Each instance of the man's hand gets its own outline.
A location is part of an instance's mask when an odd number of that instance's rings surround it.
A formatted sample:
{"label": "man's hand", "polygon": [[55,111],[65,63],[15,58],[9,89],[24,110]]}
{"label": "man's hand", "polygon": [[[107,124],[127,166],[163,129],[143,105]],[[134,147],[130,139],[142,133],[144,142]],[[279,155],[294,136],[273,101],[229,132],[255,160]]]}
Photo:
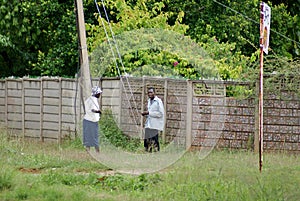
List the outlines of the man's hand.
{"label": "man's hand", "polygon": [[94,113],[98,113],[101,114],[101,111],[99,110],[92,109],[93,114]]}
{"label": "man's hand", "polygon": [[141,113],[143,116],[148,115],[150,114],[148,113],[150,112],[146,111]]}

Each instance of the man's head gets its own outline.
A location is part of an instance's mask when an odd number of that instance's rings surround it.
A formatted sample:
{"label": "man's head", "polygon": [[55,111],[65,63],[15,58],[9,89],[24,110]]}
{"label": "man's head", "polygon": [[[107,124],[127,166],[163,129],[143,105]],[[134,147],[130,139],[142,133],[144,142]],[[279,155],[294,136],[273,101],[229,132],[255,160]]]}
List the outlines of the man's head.
{"label": "man's head", "polygon": [[95,85],[92,89],[92,94],[91,95],[97,98],[99,98],[101,93],[102,93],[102,91],[100,87],[96,86]]}
{"label": "man's head", "polygon": [[148,96],[150,99],[154,99],[155,95],[155,88],[153,87],[149,87],[148,90]]}

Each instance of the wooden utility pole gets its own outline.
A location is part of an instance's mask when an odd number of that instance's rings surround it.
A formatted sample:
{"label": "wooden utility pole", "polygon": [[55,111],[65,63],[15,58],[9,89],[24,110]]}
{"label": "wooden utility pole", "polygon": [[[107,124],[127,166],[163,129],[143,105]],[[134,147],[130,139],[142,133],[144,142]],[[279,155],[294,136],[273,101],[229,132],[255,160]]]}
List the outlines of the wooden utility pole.
{"label": "wooden utility pole", "polygon": [[260,24],[260,70],[259,77],[260,75],[259,82],[259,168],[260,172],[262,171],[263,153],[263,14],[262,12],[263,8],[263,4],[261,5]]}
{"label": "wooden utility pole", "polygon": [[88,54],[86,40],[86,34],[84,17],[83,6],[82,0],[76,0],[76,8],[78,27],[79,46],[80,54],[80,83],[81,91],[84,99],[85,99],[90,95],[91,89],[91,80],[89,66]]}
{"label": "wooden utility pole", "polygon": [[263,55],[264,51],[267,55],[268,53],[269,39],[270,27],[271,9],[268,5],[263,2],[262,1],[260,8],[260,71],[259,76],[260,74],[259,89],[259,168],[260,172],[262,171],[263,155],[263,135],[264,137],[263,130]]}

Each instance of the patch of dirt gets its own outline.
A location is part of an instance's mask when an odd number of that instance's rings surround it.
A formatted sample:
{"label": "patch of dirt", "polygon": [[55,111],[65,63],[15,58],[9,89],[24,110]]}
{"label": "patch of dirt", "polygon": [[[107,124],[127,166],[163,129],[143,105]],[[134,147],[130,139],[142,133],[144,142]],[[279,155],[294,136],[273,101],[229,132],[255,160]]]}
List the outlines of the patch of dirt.
{"label": "patch of dirt", "polygon": [[28,168],[20,167],[19,170],[20,171],[24,173],[28,173],[37,174],[41,173],[41,169],[35,168]]}

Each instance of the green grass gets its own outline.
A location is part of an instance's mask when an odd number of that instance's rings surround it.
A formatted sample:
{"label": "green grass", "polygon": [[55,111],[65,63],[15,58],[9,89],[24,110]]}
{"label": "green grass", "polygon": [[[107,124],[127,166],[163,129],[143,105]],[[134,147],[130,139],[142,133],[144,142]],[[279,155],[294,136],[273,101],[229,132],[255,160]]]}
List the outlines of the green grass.
{"label": "green grass", "polygon": [[130,151],[133,152],[138,152],[141,146],[141,142],[139,138],[131,138],[128,136],[124,135],[122,131],[118,126],[112,114],[112,110],[107,109],[103,111],[102,110],[101,118],[99,122],[100,132],[100,143],[109,143],[124,150]]}
{"label": "green grass", "polygon": [[203,160],[199,160],[197,152],[186,153],[181,159],[171,166],[157,173],[137,175],[128,175],[108,172],[107,168],[96,161],[87,154],[82,147],[78,146],[78,141],[67,142],[61,145],[54,143],[43,143],[19,139],[7,139],[5,132],[0,132],[0,200],[8,201],[23,200],[44,200],[48,201],[53,200],[133,200],[206,200],[234,201],[238,200],[245,201],[259,200],[264,201],[295,201],[300,199],[300,156],[282,153],[265,153],[262,173],[258,169],[258,155],[252,152],[238,151],[214,151]]}

